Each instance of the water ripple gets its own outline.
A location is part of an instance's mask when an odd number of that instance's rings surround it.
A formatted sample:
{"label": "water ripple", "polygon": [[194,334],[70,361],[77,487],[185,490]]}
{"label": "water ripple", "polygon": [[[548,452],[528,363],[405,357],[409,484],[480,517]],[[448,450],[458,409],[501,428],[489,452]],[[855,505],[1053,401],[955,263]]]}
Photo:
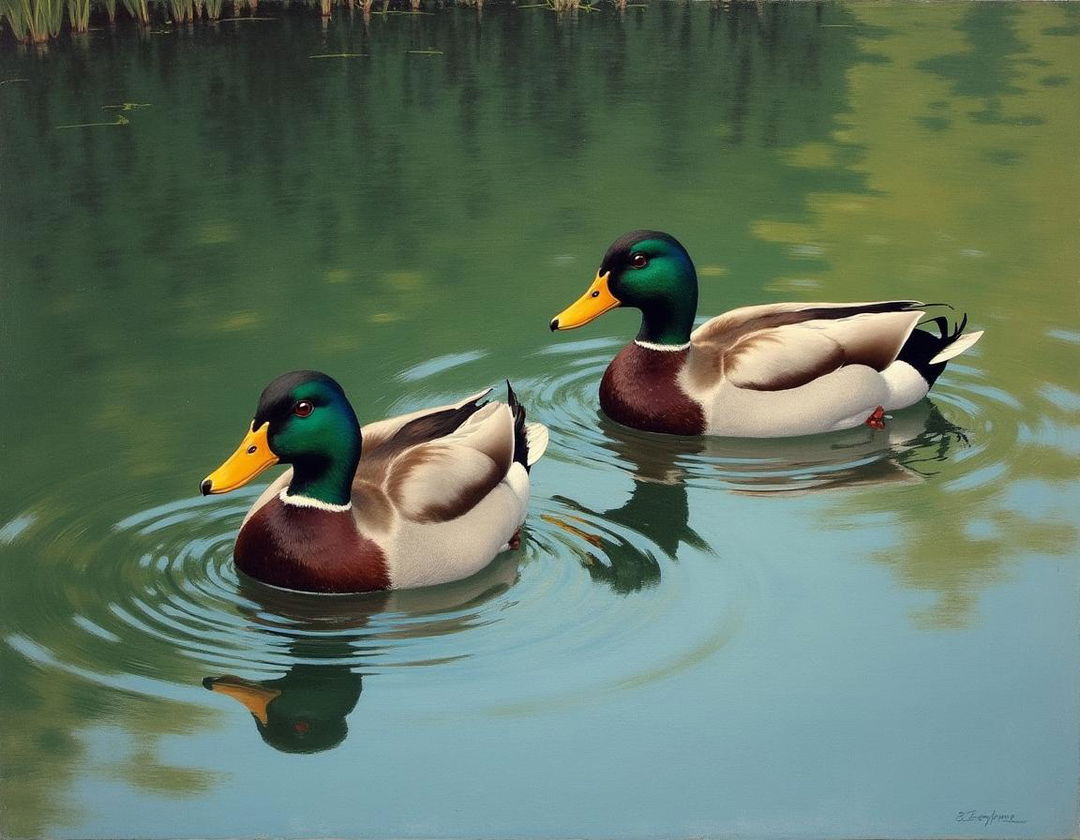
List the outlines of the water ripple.
{"label": "water ripple", "polygon": [[[196,688],[203,680],[238,674],[248,681],[268,681],[310,666],[384,675],[405,667],[455,667],[459,679],[494,670],[508,674],[508,691],[488,704],[491,709],[531,708],[554,696],[584,698],[615,686],[636,684],[680,661],[680,650],[642,644],[677,619],[693,587],[691,578],[666,548],[635,527],[559,496],[535,498],[520,550],[503,554],[484,571],[466,580],[426,589],[354,596],[311,596],[274,589],[238,575],[231,558],[232,543],[246,509],[261,488],[251,488],[228,497],[184,498],[118,517],[109,528],[94,527],[95,511],[72,514],[41,502],[14,543],[34,554],[38,569],[9,616],[8,646],[41,668],[61,668],[73,676],[133,692],[160,694],[165,684]],[[698,649],[739,611],[722,607],[726,595],[714,595],[688,626],[679,648]],[[709,554],[717,593],[734,593],[738,587],[719,583],[730,573]],[[559,676],[538,690],[527,674],[547,669]],[[612,660],[621,664],[604,670],[578,667],[589,659]],[[576,657],[576,667],[565,668],[566,656]]]}
{"label": "water ripple", "polygon": [[[6,551],[33,558],[38,573],[24,578],[9,618],[8,646],[41,667],[60,667],[80,677],[142,693],[166,685],[196,686],[205,678],[234,674],[265,681],[307,667],[386,675],[420,667],[440,667],[443,679],[468,679],[498,671],[501,690],[485,707],[500,714],[525,713],[543,706],[579,702],[692,667],[731,640],[755,605],[754,571],[711,545],[689,525],[695,493],[781,496],[865,486],[922,482],[949,463],[945,493],[975,493],[1001,480],[1009,451],[1018,438],[1010,395],[985,384],[977,370],[955,365],[930,400],[892,416],[883,432],[862,428],[843,433],[787,440],[688,439],[637,432],[610,422],[597,411],[597,386],[614,348],[605,340],[559,347],[554,371],[515,382],[532,416],[551,429],[550,459],[539,467],[522,549],[504,554],[480,574],[463,581],[429,589],[353,596],[309,596],[275,590],[237,575],[231,556],[233,541],[247,507],[262,488],[249,488],[226,497],[186,498],[121,512],[110,527],[101,527],[99,510],[71,512],[47,499],[31,505],[0,529]],[[587,496],[620,481],[633,489],[622,505],[602,491],[598,501]],[[90,498],[91,476],[56,497]],[[454,359],[459,367],[483,357],[479,352]]]}

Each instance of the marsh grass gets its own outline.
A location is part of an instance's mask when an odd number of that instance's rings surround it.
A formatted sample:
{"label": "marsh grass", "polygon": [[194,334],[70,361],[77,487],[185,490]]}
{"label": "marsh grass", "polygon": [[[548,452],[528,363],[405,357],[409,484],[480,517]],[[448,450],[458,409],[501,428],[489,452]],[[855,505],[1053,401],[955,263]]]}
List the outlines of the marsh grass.
{"label": "marsh grass", "polygon": [[62,24],[64,8],[62,0],[0,0],[0,8],[13,33],[18,40],[25,43],[43,44],[59,33]]}
{"label": "marsh grass", "polygon": [[[546,2],[540,3],[535,3],[517,6],[520,9],[544,9],[558,13],[583,11],[587,12],[596,11],[597,9],[592,2],[582,2],[582,0],[546,0]],[[616,7],[621,10],[626,7],[619,4],[625,0],[614,0]]]}
{"label": "marsh grass", "polygon": [[83,33],[88,31],[91,7],[91,0],[68,0],[67,7],[69,23],[72,31],[76,33]]}
{"label": "marsh grass", "polygon": [[[0,38],[4,21],[18,42],[43,44],[60,33],[66,16],[71,33],[88,32],[91,15],[104,13],[110,25],[116,24],[118,0],[0,0]],[[233,18],[223,18],[227,0],[121,0],[123,9],[148,33],[153,14],[176,24],[192,24],[202,18],[212,22],[240,19],[246,9],[248,20],[258,12],[258,0],[232,0]],[[374,0],[303,0],[304,5],[317,10],[323,19],[330,19],[334,6],[346,8],[350,13],[357,7],[362,9],[365,21],[373,14]],[[538,3],[519,5],[519,9],[542,8],[557,12],[594,11],[594,0],[544,0]],[[422,10],[422,0],[379,0],[380,10],[375,14],[388,15],[426,14]],[[450,4],[481,8],[484,0],[450,0]],[[626,8],[626,0],[610,0],[619,8]],[[283,7],[288,7],[290,0],[281,0]],[[441,0],[434,5],[440,9],[444,4]]]}
{"label": "marsh grass", "polygon": [[189,23],[193,21],[194,17],[194,4],[193,0],[168,0],[168,5],[171,17],[174,23]]}
{"label": "marsh grass", "polygon": [[124,6],[127,11],[137,22],[143,26],[149,26],[150,22],[150,17],[148,4],[148,0],[122,0]]}

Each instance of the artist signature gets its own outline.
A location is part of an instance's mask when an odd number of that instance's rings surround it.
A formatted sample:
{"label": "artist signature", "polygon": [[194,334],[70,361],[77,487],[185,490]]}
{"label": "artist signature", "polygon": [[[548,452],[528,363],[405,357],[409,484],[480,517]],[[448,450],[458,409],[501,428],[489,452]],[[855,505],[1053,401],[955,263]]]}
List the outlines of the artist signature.
{"label": "artist signature", "polygon": [[989,813],[973,810],[957,811],[956,822],[978,822],[986,828],[999,823],[1024,824],[1027,820],[1019,817],[1013,813],[1000,813],[992,809]]}

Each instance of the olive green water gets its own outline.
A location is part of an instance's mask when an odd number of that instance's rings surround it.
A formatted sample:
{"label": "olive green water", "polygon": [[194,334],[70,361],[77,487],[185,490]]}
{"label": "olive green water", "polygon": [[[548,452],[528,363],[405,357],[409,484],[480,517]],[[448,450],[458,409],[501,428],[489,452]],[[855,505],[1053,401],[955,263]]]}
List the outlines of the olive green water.
{"label": "olive green water", "polygon": [[[1080,6],[1037,4],[715,6],[658,3],[620,15],[609,8],[571,18],[515,7],[319,20],[270,6],[258,19],[187,29],[98,31],[37,53],[4,42],[0,53],[2,368],[0,836],[9,837],[821,837],[1068,837],[1076,832],[1078,766],[1077,523],[1080,201]],[[202,500],[197,483],[235,447],[269,378],[297,366],[321,368],[341,380],[365,421],[457,397],[509,378],[553,439],[538,467],[524,545],[472,580],[427,591],[325,604],[273,599],[236,579],[230,543],[257,488]],[[616,311],[577,333],[550,335],[547,320],[585,289],[608,242],[627,228],[669,229],[689,247],[701,273],[701,314],[761,301],[908,298],[954,303],[987,337],[948,369],[927,402],[892,417],[886,428],[792,441],[671,440],[622,430],[598,417],[596,390],[605,363],[638,326],[632,314]],[[244,706],[202,683],[228,673],[278,691],[262,727]]]}

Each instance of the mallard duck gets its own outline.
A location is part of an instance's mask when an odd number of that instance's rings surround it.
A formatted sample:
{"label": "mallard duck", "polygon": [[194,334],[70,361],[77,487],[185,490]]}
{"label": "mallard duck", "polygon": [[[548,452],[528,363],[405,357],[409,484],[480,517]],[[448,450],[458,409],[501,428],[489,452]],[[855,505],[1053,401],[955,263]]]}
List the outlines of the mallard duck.
{"label": "mallard duck", "polygon": [[913,300],[848,303],[778,303],[736,308],[693,329],[698,297],[697,273],[687,251],[671,234],[638,229],[617,238],[608,249],[593,282],[584,295],[550,322],[551,331],[579,328],[615,307],[628,306],[642,310],[641,327],[636,339],[620,351],[605,372],[599,389],[603,413],[620,424],[648,431],[682,435],[706,434],[745,437],[777,437],[825,433],[865,424],[883,429],[886,412],[907,407],[925,396],[950,359],[969,349],[983,332],[965,333],[966,317],[950,332],[945,318],[934,318],[940,335],[916,328],[926,305]]}
{"label": "mallard duck", "polygon": [[339,383],[318,371],[296,371],[279,376],[264,389],[248,433],[231,457],[200,484],[203,495],[228,492],[243,485],[279,461],[292,466],[268,487],[244,518],[233,550],[238,570],[266,584],[304,592],[345,593],[426,586],[468,577],[488,564],[498,552],[514,544],[524,519],[529,492],[529,467],[544,453],[548,432],[541,424],[525,423],[525,411],[508,385],[508,403],[481,402],[490,389],[451,405],[419,411],[361,426]]}

